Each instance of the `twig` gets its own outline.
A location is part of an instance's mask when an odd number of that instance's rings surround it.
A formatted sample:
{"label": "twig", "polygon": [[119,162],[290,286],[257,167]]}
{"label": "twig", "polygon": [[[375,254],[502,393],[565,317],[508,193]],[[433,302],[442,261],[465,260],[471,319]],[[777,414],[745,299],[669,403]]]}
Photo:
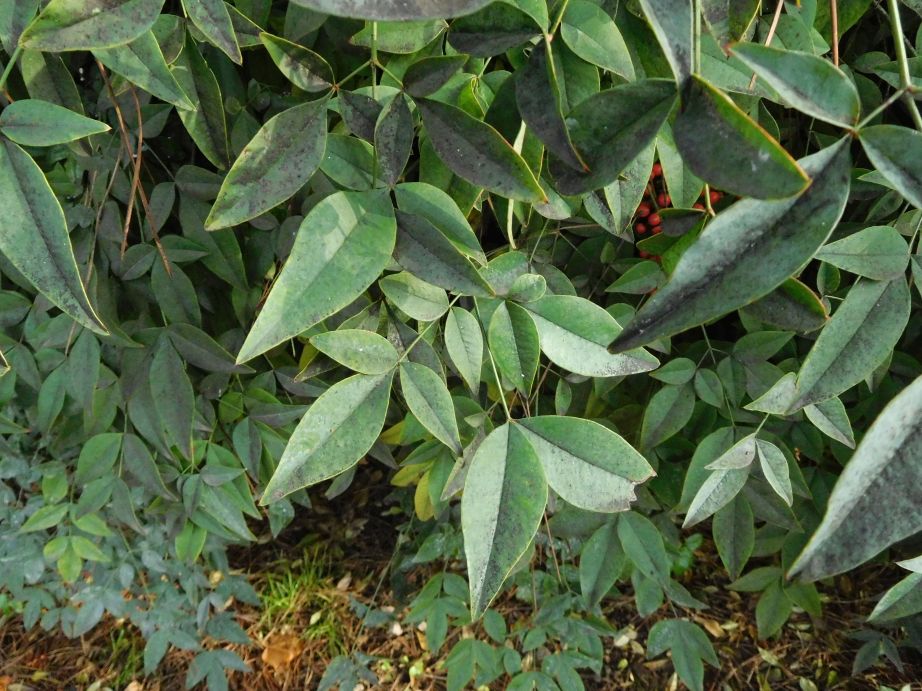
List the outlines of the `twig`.
{"label": "twig", "polygon": [[[778,0],[773,18],[768,31],[764,45],[769,46],[775,34],[784,5],[784,0]],[[754,89],[757,79],[757,75],[753,73],[753,75],[748,88],[750,92]]]}
{"label": "twig", "polygon": [[906,52],[899,8],[896,0],[888,0],[888,10],[896,55],[899,64],[901,85],[905,91],[903,99],[917,130],[922,131],[922,117],[913,97],[914,89]]}
{"label": "twig", "polygon": [[835,66],[839,67],[839,38],[838,21],[837,0],[830,0],[831,23],[832,41],[832,48],[833,62]]}

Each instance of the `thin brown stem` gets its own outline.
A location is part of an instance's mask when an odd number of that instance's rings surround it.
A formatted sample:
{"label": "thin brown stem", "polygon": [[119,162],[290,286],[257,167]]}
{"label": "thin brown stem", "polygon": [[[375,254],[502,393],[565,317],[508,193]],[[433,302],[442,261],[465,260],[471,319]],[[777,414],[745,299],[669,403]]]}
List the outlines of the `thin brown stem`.
{"label": "thin brown stem", "polygon": [[[764,45],[769,46],[775,34],[784,5],[784,0],[778,0],[770,27],[766,37]],[[754,89],[757,78],[757,74],[753,74],[749,87],[750,92]]]}
{"label": "thin brown stem", "polygon": [[838,19],[837,0],[830,0],[831,27],[832,37],[832,50],[833,62],[835,66],[839,67],[839,38]]}

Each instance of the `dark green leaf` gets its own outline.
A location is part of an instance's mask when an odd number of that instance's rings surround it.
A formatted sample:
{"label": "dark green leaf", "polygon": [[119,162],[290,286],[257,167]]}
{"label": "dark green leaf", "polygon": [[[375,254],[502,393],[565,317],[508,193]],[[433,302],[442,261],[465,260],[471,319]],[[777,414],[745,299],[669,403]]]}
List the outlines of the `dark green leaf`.
{"label": "dark green leaf", "polygon": [[459,374],[472,392],[476,393],[479,388],[484,346],[483,335],[477,319],[470,312],[459,307],[452,307],[446,319],[444,330],[444,340],[447,353]]}
{"label": "dark green leaf", "polygon": [[422,216],[398,210],[396,214],[398,229],[394,255],[398,263],[415,276],[433,284],[462,295],[493,296],[493,290],[477,269],[439,229]]}
{"label": "dark green leaf", "polygon": [[859,94],[852,81],[837,67],[827,60],[811,54],[766,46],[755,43],[742,43],[734,46],[733,53],[774,89],[788,103],[802,112],[821,120],[845,127],[853,126],[858,120],[860,113]]}
{"label": "dark green leaf", "polygon": [[559,191],[565,194],[578,194],[599,188],[615,181],[620,173],[651,143],[673,107],[676,97],[675,85],[669,80],[650,79],[622,85],[598,93],[584,100],[568,113],[567,121],[573,145],[589,169],[586,173],[569,170],[555,172]]}
{"label": "dark green leaf", "polygon": [[615,73],[629,81],[635,80],[635,73],[630,54],[623,38],[614,21],[599,5],[588,0],[568,0],[561,25],[561,36],[569,48],[578,56],[590,63]]}
{"label": "dark green leaf", "polygon": [[216,46],[234,62],[241,65],[243,61],[229,12],[224,0],[182,0],[183,9],[196,28],[200,30],[208,42]]}
{"label": "dark green leaf", "polygon": [[439,89],[457,72],[465,65],[468,59],[467,55],[461,54],[459,55],[441,55],[426,57],[412,64],[405,73],[403,79],[403,86],[407,93],[416,98],[428,96]]}
{"label": "dark green leaf", "polygon": [[356,18],[387,21],[410,20],[459,16],[473,12],[487,4],[491,0],[350,0],[344,3],[340,0],[293,0],[295,4],[326,14]]}
{"label": "dark green leaf", "polygon": [[453,22],[448,35],[448,42],[460,52],[483,58],[499,55],[516,46],[521,45],[540,33],[540,28],[533,18],[508,2],[492,2],[483,9]]}
{"label": "dark green leaf", "polygon": [[203,58],[191,37],[187,37],[183,50],[172,66],[172,73],[182,90],[189,98],[194,105],[194,109],[181,109],[177,111],[182,122],[192,139],[208,160],[220,169],[225,169],[230,165],[228,145],[228,137],[223,100],[220,88],[215,75]]}
{"label": "dark green leaf", "polygon": [[492,315],[487,332],[489,347],[497,367],[504,378],[524,396],[529,396],[540,356],[539,337],[535,324],[528,312],[520,306],[514,303],[502,301]]}
{"label": "dark green leaf", "polygon": [[640,447],[645,450],[653,448],[676,434],[683,428],[690,418],[694,409],[695,399],[693,387],[688,385],[678,386],[668,385],[663,387],[653,395],[645,410],[640,435]]}
{"label": "dark green leaf", "polygon": [[561,106],[561,94],[553,68],[553,63],[547,59],[549,48],[548,43],[542,42],[534,47],[527,63],[515,76],[515,85],[516,101],[524,122],[547,147],[553,153],[565,163],[578,171],[588,171],[586,164],[581,160],[574,148],[567,130]]}
{"label": "dark green leaf", "polygon": [[194,418],[194,393],[182,361],[170,342],[164,338],[160,341],[151,363],[149,375],[150,391],[158,418],[167,436],[185,458],[189,459],[193,458],[192,445],[192,430]]}
{"label": "dark green leaf", "polygon": [[905,127],[890,125],[879,125],[863,128],[860,132],[860,139],[863,147],[871,162],[884,177],[916,208],[922,208],[922,133]]}
{"label": "dark green leaf", "polygon": [[545,199],[544,194],[533,173],[522,158],[497,131],[487,124],[474,118],[459,108],[429,99],[419,99],[417,104],[432,145],[441,160],[458,176],[489,191],[513,199],[530,202],[539,202]]}
{"label": "dark green leaf", "polygon": [[447,311],[449,306],[449,301],[444,290],[420,279],[408,272],[402,272],[381,278],[378,285],[387,298],[399,309],[412,318],[421,321],[434,321]]}
{"label": "dark green leaf", "polygon": [[617,534],[617,523],[613,520],[608,521],[595,531],[585,543],[580,553],[579,569],[580,589],[587,606],[592,608],[598,605],[616,582],[624,566],[625,555]]}
{"label": "dark green leaf", "polygon": [[384,182],[392,188],[401,176],[409,158],[415,137],[412,115],[404,95],[397,93],[383,108],[378,118],[374,133],[374,143],[378,162]]}
{"label": "dark green leaf", "polygon": [[743,496],[737,496],[732,502],[715,513],[712,523],[713,536],[720,558],[732,579],[738,579],[752,553],[755,541],[755,531],[753,515],[750,505]]}
{"label": "dark green leaf", "polygon": [[[318,92],[331,88],[334,78],[332,69],[325,59],[310,49],[267,33],[261,33],[260,38],[270,56],[283,74],[297,87],[308,92]],[[344,97],[350,92],[343,92]]]}
{"label": "dark green leaf", "polygon": [[244,148],[225,177],[217,198],[205,222],[206,229],[214,230],[239,224],[256,217],[288,199],[310,179],[323,160],[325,150],[327,127],[325,99],[306,103],[290,108],[270,119]]}
{"label": "dark green leaf", "polygon": [[695,11],[692,0],[640,0],[640,4],[670,65],[680,87],[684,87],[692,72],[693,66],[693,53],[695,49],[693,19]]}
{"label": "dark green leaf", "polygon": [[675,142],[685,162],[694,174],[722,190],[757,199],[773,199],[787,197],[800,193],[808,186],[809,179],[806,173],[786,151],[724,94],[701,78],[693,76],[683,103],[683,107],[673,126]]}

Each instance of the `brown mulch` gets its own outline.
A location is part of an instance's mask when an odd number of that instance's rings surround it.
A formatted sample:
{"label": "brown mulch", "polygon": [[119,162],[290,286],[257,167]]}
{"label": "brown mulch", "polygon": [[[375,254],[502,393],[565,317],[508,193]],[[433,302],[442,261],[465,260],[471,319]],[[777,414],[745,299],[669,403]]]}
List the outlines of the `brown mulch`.
{"label": "brown mulch", "polygon": [[[239,620],[255,642],[250,647],[233,647],[254,671],[230,675],[231,688],[240,691],[275,691],[316,688],[332,656],[346,647],[386,661],[376,669],[382,682],[375,688],[433,690],[445,688],[445,670],[426,652],[424,635],[414,625],[397,623],[385,628],[365,628],[349,605],[351,599],[379,608],[397,606],[387,588],[387,567],[395,544],[397,519],[379,515],[381,498],[375,490],[359,489],[343,499],[321,503],[273,542],[232,553],[232,563],[249,573],[258,591],[270,572],[323,545],[326,572],[315,593],[304,593],[304,611],[292,611],[272,622],[255,609],[241,608]],[[870,565],[837,579],[832,590],[824,588],[823,619],[813,620],[805,613],[795,613],[776,639],[759,641],[755,629],[755,596],[726,590],[727,578],[708,542],[698,553],[686,587],[710,606],[702,612],[683,612],[666,605],[646,621],[638,616],[630,595],[606,603],[608,621],[623,633],[606,641],[606,666],[600,678],[584,677],[587,689],[604,690],[628,689],[661,691],[678,688],[669,658],[646,660],[643,645],[650,627],[661,617],[690,616],[707,630],[721,661],[721,670],[707,669],[705,687],[710,691],[745,689],[798,690],[903,688],[922,691],[922,659],[902,649],[904,666],[902,674],[887,662],[857,677],[850,677],[854,655],[861,643],[848,637],[873,607],[874,598],[901,576],[899,568]],[[184,688],[185,671],[192,654],[174,651],[167,655],[155,679],[141,676],[143,638],[130,625],[108,620],[81,639],[71,640],[56,632],[23,631],[20,622],[13,620],[0,627],[0,691],[86,690],[92,685],[132,691],[178,691]],[[528,618],[531,609],[509,596],[496,605],[509,623]],[[306,636],[321,610],[335,628],[339,650],[327,638]],[[443,658],[451,648],[452,638],[439,651]],[[421,585],[428,574],[419,574]]]}

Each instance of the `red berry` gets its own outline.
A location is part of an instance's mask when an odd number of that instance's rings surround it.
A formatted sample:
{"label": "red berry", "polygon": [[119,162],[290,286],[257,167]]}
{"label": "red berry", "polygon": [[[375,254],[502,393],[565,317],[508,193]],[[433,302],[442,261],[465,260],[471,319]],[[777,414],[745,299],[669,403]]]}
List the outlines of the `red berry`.
{"label": "red berry", "polygon": [[662,208],[663,207],[668,207],[671,203],[671,199],[669,195],[665,193],[660,193],[657,197],[657,205]]}
{"label": "red berry", "polygon": [[641,250],[638,255],[642,258],[647,258],[651,255],[645,251]]}
{"label": "red berry", "polygon": [[698,202],[693,205],[694,210],[695,209],[701,210],[705,210],[705,206],[702,203]]}
{"label": "red berry", "polygon": [[653,234],[658,234],[662,232],[662,227],[658,225],[651,229]]}
{"label": "red berry", "polygon": [[721,200],[723,195],[718,191],[714,190],[710,190],[709,197],[711,204],[716,204]]}
{"label": "red berry", "polygon": [[651,208],[650,204],[646,202],[642,202],[638,207],[637,212],[637,216],[642,218],[647,216],[651,213]]}
{"label": "red berry", "polygon": [[657,213],[651,213],[647,218],[647,222],[652,226],[657,226],[661,224],[661,216]]}
{"label": "red berry", "polygon": [[662,168],[661,163],[657,162],[653,164],[652,173],[652,177],[658,177],[662,175]]}
{"label": "red berry", "polygon": [[643,223],[639,223],[639,222],[635,224],[635,231],[639,234],[645,234],[647,231],[647,226]]}

